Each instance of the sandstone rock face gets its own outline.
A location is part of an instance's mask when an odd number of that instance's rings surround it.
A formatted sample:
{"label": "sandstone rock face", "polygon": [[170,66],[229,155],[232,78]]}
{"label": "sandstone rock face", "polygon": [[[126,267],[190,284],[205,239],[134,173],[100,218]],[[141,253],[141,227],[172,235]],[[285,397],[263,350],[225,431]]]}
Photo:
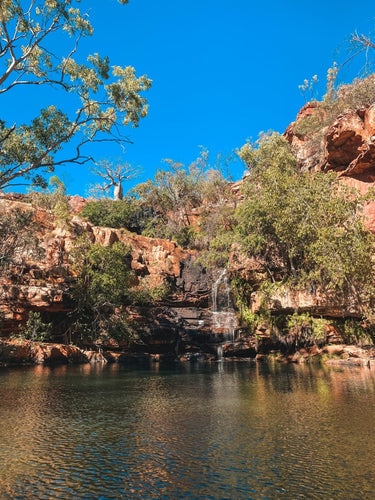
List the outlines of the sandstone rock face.
{"label": "sandstone rock face", "polygon": [[340,115],[330,124],[324,128],[318,133],[314,135],[311,131],[303,134],[298,133],[299,126],[306,117],[314,117],[318,120],[324,117],[324,112],[317,103],[309,103],[304,106],[296,117],[296,121],[287,128],[284,135],[291,145],[301,170],[321,170],[326,171],[333,170],[347,176],[361,176],[366,173],[366,178],[375,178],[375,144],[374,140],[375,128],[375,106],[354,111],[348,111]]}
{"label": "sandstone rock face", "polygon": [[[356,307],[355,302],[350,300],[350,297],[339,297],[336,295],[330,295],[319,290],[295,290],[283,287],[272,292],[271,296],[268,298],[267,307],[271,312],[281,314],[292,314],[296,311],[303,312],[309,312],[310,314],[317,315],[340,318],[345,317],[356,317],[360,318],[361,314]],[[254,313],[259,312],[262,301],[264,298],[263,292],[254,292],[251,297],[251,308]]]}
{"label": "sandstone rock face", "polygon": [[323,139],[318,138],[314,141],[311,141],[309,135],[301,134],[297,133],[294,129],[296,124],[300,123],[303,119],[314,116],[318,111],[317,102],[311,102],[302,107],[297,116],[296,121],[289,125],[285,131],[284,135],[292,147],[293,152],[297,160],[299,167],[302,171],[312,171],[317,169],[321,162],[321,151],[324,146]]}
{"label": "sandstone rock face", "polygon": [[375,146],[373,136],[375,132],[375,107],[373,106],[367,109],[362,109],[345,113],[339,116],[328,129],[325,138],[325,147],[326,151],[323,166],[323,170],[335,170],[345,175],[356,175],[373,170],[375,163]]}
{"label": "sandstone rock face", "polygon": [[146,330],[159,346],[151,349],[166,350],[161,345],[161,338],[169,345],[168,349],[174,349],[177,337],[182,334],[199,330],[209,331],[212,319],[211,310],[211,292],[213,277],[197,262],[198,256],[196,252],[183,250],[172,241],[141,236],[122,229],[96,227],[77,216],[73,216],[69,224],[58,224],[50,212],[32,206],[22,200],[0,199],[0,213],[16,207],[25,210],[31,210],[38,225],[38,237],[40,245],[44,251],[44,256],[35,262],[25,254],[25,264],[21,274],[17,269],[14,275],[0,279],[0,308],[5,320],[2,329],[2,335],[8,335],[17,331],[19,325],[25,323],[30,311],[47,312],[49,318],[64,317],[72,308],[69,292],[76,279],[69,261],[69,255],[75,245],[77,239],[84,234],[91,242],[107,246],[119,241],[131,249],[131,267],[135,274],[138,286],[145,289],[170,286],[173,291],[154,307],[140,310],[138,318]]}
{"label": "sandstone rock face", "polygon": [[74,213],[79,214],[83,209],[87,202],[88,201],[84,198],[80,196],[76,195],[70,197],[69,201],[69,205],[71,209]]}
{"label": "sandstone rock face", "polygon": [[[317,103],[309,103],[304,106],[296,117],[296,121],[287,128],[284,135],[288,140],[297,159],[301,171],[334,171],[338,172],[343,183],[359,190],[362,194],[366,194],[370,188],[375,186],[375,105],[353,111],[348,111],[340,115],[328,126],[322,129],[321,134],[312,135],[311,133],[303,135],[296,133],[294,129],[298,129],[298,125],[304,118],[322,113]],[[375,202],[371,201],[364,207],[365,224],[371,231],[375,232]]]}

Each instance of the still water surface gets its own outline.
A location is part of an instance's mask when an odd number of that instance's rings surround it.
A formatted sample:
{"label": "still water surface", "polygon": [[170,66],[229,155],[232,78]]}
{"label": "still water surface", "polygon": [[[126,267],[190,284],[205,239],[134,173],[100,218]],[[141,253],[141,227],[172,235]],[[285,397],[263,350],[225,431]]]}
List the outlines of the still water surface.
{"label": "still water surface", "polygon": [[24,499],[43,498],[81,499],[295,499],[300,498],[375,499],[375,446],[373,435],[375,420],[375,371],[365,368],[342,369],[259,364],[243,362],[181,367],[164,371],[156,367],[149,371],[129,370],[119,367],[83,367],[34,368],[0,371],[0,498]]}

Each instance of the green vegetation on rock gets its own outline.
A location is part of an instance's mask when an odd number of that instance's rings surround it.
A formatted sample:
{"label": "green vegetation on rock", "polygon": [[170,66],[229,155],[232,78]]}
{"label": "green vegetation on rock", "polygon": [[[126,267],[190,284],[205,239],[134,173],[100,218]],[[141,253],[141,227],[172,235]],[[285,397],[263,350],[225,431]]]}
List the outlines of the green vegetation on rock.
{"label": "green vegetation on rock", "polygon": [[131,290],[134,283],[134,275],[130,268],[130,249],[118,241],[108,248],[97,244],[92,245],[84,239],[78,242],[72,256],[74,268],[78,274],[77,281],[72,291],[72,298],[75,305],[72,315],[71,335],[77,340],[81,341],[90,339],[95,340],[104,336],[128,338],[132,333],[127,318],[125,307],[131,303]]}
{"label": "green vegetation on rock", "polygon": [[91,201],[84,206],[80,216],[86,218],[93,224],[97,226],[116,228],[124,228],[135,233],[140,234],[144,231],[153,212],[152,208],[147,209],[147,207],[141,205],[138,200],[131,198],[127,198],[118,201],[107,199],[103,199]]}
{"label": "green vegetation on rock", "polygon": [[18,338],[29,340],[37,342],[42,342],[50,340],[51,335],[52,331],[52,323],[45,323],[42,319],[41,314],[37,312],[30,311],[28,319],[25,326],[20,325],[17,337]]}
{"label": "green vegetation on rock", "polygon": [[255,148],[248,143],[240,150],[241,157],[247,162],[250,172],[243,187],[244,201],[237,210],[239,245],[246,255],[256,256],[273,282],[282,282],[294,286],[321,288],[328,292],[351,298],[363,310],[373,295],[373,265],[374,237],[364,228],[362,208],[365,198],[340,183],[336,173],[303,173],[297,170],[295,159],[286,140],[277,134],[262,136]]}

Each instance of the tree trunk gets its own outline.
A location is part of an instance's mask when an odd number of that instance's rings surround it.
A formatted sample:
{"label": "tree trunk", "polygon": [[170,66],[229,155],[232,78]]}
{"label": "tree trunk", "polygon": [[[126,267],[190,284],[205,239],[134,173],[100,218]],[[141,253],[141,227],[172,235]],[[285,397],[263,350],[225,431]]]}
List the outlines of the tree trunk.
{"label": "tree trunk", "polygon": [[118,201],[123,199],[123,189],[120,181],[119,183],[115,185],[114,190],[114,200]]}

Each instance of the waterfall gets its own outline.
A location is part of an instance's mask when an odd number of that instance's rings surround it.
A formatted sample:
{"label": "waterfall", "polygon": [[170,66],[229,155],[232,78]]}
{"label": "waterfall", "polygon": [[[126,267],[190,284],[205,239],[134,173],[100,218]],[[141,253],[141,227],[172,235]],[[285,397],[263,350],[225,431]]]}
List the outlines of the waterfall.
{"label": "waterfall", "polygon": [[219,345],[217,348],[217,360],[219,361],[223,361],[223,349],[222,345]]}
{"label": "waterfall", "polygon": [[[231,297],[231,289],[227,274],[227,269],[224,269],[219,275],[212,287],[212,329],[214,334],[220,336],[224,344],[227,343],[234,343],[235,339],[235,331],[238,325],[237,322],[237,316],[234,310]],[[221,351],[217,350],[218,359],[222,358],[222,345],[221,347]]]}
{"label": "waterfall", "polygon": [[220,283],[224,280],[227,286],[227,275],[226,277],[227,272],[227,268],[225,268],[220,274],[216,281],[214,283],[212,289],[212,293],[213,311],[214,313],[218,312],[218,290]]}

